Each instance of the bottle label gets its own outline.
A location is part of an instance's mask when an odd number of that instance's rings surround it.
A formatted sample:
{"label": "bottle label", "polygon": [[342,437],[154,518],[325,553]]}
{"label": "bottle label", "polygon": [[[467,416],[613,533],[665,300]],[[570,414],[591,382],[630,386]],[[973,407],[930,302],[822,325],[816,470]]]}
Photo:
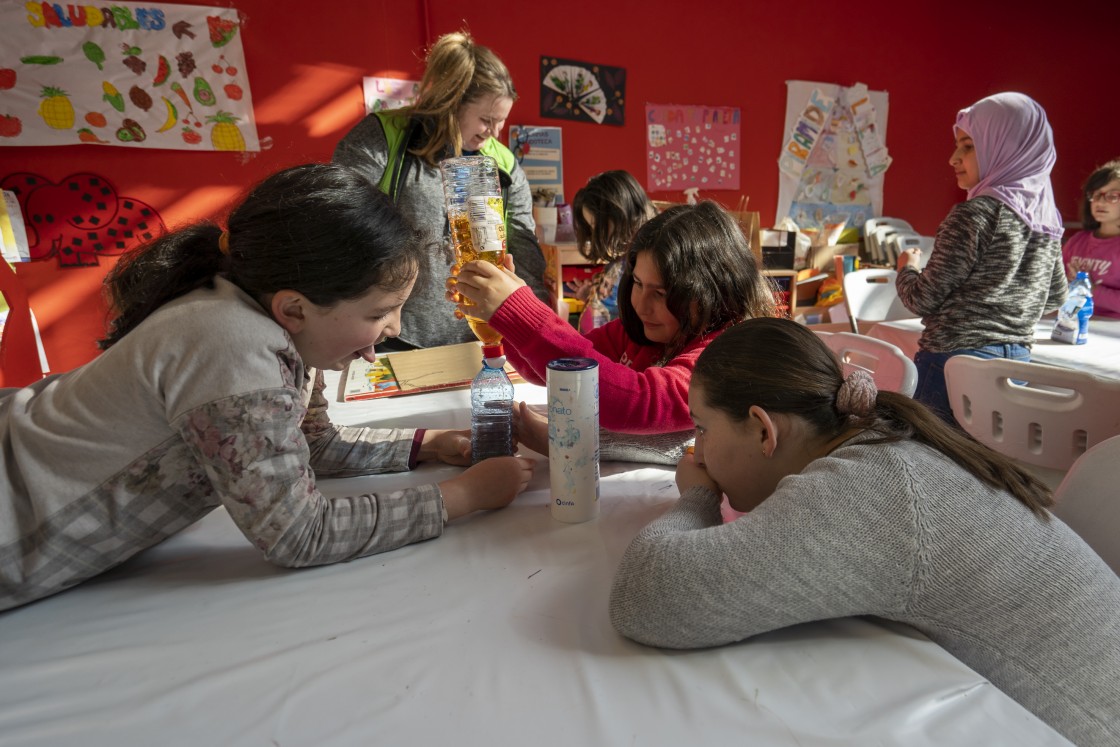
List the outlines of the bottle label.
{"label": "bottle label", "polygon": [[480,258],[494,263],[502,258],[491,256],[506,251],[506,229],[502,218],[503,202],[502,197],[486,196],[471,196],[468,201],[468,212],[472,239]]}

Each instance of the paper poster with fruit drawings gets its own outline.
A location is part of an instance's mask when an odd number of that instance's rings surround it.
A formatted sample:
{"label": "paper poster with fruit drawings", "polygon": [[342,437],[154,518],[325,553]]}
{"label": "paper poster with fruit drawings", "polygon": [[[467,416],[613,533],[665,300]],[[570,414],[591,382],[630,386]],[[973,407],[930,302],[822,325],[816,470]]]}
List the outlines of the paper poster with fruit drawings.
{"label": "paper poster with fruit drawings", "polygon": [[0,145],[41,146],[82,144],[186,150],[260,151],[236,8],[118,2],[110,6],[37,2],[0,2]]}
{"label": "paper poster with fruit drawings", "polygon": [[541,57],[541,81],[540,116],[619,126],[624,125],[626,69],[621,68],[553,57]]}
{"label": "paper poster with fruit drawings", "polygon": [[740,137],[740,108],[731,107],[687,106],[646,104],[647,191],[671,191],[691,188],[737,190],[740,185],[741,146]]}

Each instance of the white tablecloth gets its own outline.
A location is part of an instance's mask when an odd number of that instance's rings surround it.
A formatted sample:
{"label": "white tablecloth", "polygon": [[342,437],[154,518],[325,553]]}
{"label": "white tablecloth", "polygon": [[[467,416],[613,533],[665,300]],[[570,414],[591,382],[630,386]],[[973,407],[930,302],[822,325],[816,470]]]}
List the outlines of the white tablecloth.
{"label": "white tablecloth", "polygon": [[[541,462],[528,492],[506,510],[474,516],[448,526],[442,538],[345,564],[290,572],[266,564],[220,509],[170,540],[81,587],[0,615],[0,742],[7,747],[38,745],[283,745],[683,745],[1063,745],[1069,743],[946,652],[909,628],[858,618],[802,625],[731,646],[692,652],[649,649],[619,637],[607,621],[607,599],[613,571],[629,539],[677,498],[671,470],[624,464],[603,465],[601,517],[581,525],[558,524],[549,514],[547,463]],[[459,390],[330,407],[336,422],[408,422],[434,426],[467,424],[467,392]],[[323,489],[335,495],[439,479],[457,472],[449,466],[427,466],[405,475],[323,482]],[[519,384],[522,398],[542,402],[542,389]]]}
{"label": "white tablecloth", "polygon": [[[1035,341],[1031,349],[1031,357],[1034,362],[1079,369],[1100,376],[1120,379],[1120,319],[1104,317],[1092,317],[1090,321],[1088,341],[1083,345],[1073,345],[1052,340],[1050,336],[1054,323],[1052,318],[1044,319],[1035,325]],[[919,318],[875,323],[868,331],[867,335],[893,343],[912,358],[918,350],[918,343],[923,327]]]}

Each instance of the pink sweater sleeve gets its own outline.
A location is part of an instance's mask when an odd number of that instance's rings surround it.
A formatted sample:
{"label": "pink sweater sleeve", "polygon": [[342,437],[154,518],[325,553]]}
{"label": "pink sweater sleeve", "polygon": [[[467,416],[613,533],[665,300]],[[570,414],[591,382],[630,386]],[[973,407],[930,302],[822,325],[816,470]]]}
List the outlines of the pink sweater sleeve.
{"label": "pink sweater sleeve", "polygon": [[629,341],[620,322],[614,321],[584,336],[535,297],[529,289],[521,288],[509,297],[491,318],[490,323],[506,340],[506,352],[515,368],[528,380],[544,384],[547,362],[560,357],[588,357],[599,361],[600,424],[609,430],[628,433],[657,433],[684,430],[692,427],[688,406],[688,387],[696,358],[712,337],[695,342],[679,355],[661,367],[650,365],[638,370],[619,362],[628,350],[632,356],[649,355],[650,349],[640,347]]}

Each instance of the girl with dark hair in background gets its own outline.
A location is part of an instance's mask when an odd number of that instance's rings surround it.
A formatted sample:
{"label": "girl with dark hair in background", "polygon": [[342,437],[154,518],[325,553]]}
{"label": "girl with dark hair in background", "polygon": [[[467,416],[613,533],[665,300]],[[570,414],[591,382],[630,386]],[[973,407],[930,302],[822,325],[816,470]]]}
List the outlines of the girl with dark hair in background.
{"label": "girl with dark hair in background", "polygon": [[1063,246],[1062,254],[1068,280],[1072,280],[1080,270],[1089,273],[1093,288],[1094,313],[1106,316],[1120,316],[1120,160],[1113,160],[1094,171],[1085,184],[1081,208],[1084,229],[1073,235]]}
{"label": "girl with dark hair in background", "polygon": [[[1120,744],[1120,579],[1073,531],[1046,511],[1053,501],[1047,487],[1009,460],[972,440],[905,395],[877,390],[867,372],[843,373],[840,363],[813,331],[788,319],[751,319],[731,328],[712,342],[695,363],[689,400],[696,427],[695,454],[684,456],[676,471],[680,502],[640,532],[624,554],[613,584],[609,609],[612,623],[623,635],[648,645],[684,649],[726,644],[801,622],[870,614],[912,625],[1074,742],[1084,747]],[[722,493],[743,516],[724,525],[720,509]]]}
{"label": "girl with dark hair in background", "polygon": [[623,273],[624,259],[631,240],[641,226],[658,213],[655,206],[633,176],[623,169],[604,172],[590,178],[584,187],[577,191],[572,203],[575,232],[579,251],[590,261],[606,265],[576,296],[586,302],[592,293],[596,294],[608,312],[611,320],[618,318],[618,286]]}
{"label": "girl with dark hair in background", "polygon": [[369,494],[327,499],[316,488],[316,479],[405,470],[426,459],[470,465],[470,436],[463,431],[358,428],[329,423],[321,369],[341,370],[356,357],[373,360],[375,343],[400,332],[400,310],[416,280],[423,239],[371,182],[353,170],[332,164],[290,167],[260,183],[229,216],[227,230],[204,221],[163,236],[125,255],[105,280],[115,316],[99,357],[75,370],[0,395],[0,611],[73,587],[180,531],[220,505],[269,562],[291,567],[327,564],[376,553],[440,535],[445,522],[475,510],[503,507],[527,486],[532,462],[514,457],[490,459],[447,481],[380,495]]}

